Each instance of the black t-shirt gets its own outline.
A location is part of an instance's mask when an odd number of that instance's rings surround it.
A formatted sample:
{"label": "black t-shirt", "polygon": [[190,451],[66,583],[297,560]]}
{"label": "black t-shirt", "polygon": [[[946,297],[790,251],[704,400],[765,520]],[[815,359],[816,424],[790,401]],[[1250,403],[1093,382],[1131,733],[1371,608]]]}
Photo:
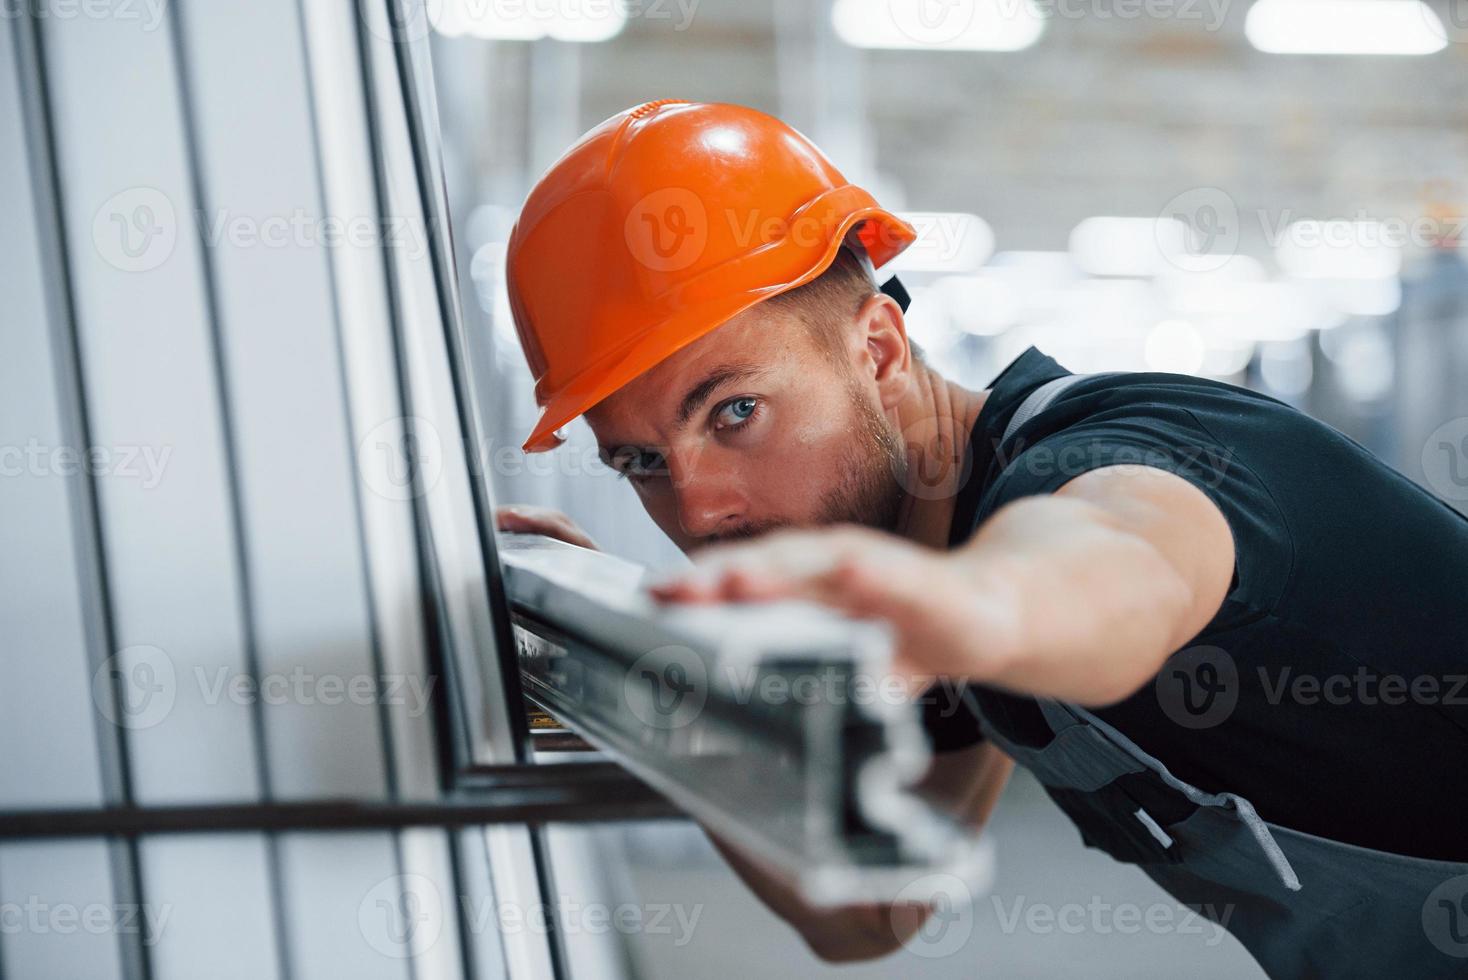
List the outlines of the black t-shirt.
{"label": "black t-shirt", "polygon": [[[1234,584],[1216,617],[1134,696],[1094,712],[1163,762],[1175,775],[1209,792],[1234,792],[1250,800],[1265,819],[1298,830],[1374,849],[1425,857],[1468,861],[1468,520],[1330,428],[1266,396],[1208,380],[1153,373],[1098,376],[1075,384],[999,446],[1005,427],[1023,400],[1039,385],[1069,373],[1032,347],[999,376],[972,432],[966,481],[957,501],[950,545],[959,546],[998,508],[1020,497],[1050,493],[1084,472],[1111,465],[1140,464],[1172,471],[1207,493],[1228,520],[1237,552]],[[1033,700],[975,684],[973,694],[992,724],[1022,744],[1044,744],[1049,733]],[[973,714],[951,699],[934,698],[925,720],[938,751],[974,745],[982,738]]]}

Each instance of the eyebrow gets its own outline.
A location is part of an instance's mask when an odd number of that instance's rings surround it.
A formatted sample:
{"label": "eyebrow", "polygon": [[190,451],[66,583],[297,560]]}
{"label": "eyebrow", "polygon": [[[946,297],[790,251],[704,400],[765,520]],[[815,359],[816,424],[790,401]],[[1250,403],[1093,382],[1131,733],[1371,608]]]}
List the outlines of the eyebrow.
{"label": "eyebrow", "polygon": [[[759,365],[734,363],[717,367],[689,390],[683,398],[676,416],[677,427],[683,427],[707,400],[724,385],[766,373],[768,369]],[[613,453],[612,449],[599,445],[598,452],[603,462],[610,464]]]}
{"label": "eyebrow", "polygon": [[676,417],[676,424],[680,428],[686,424],[709,397],[723,385],[762,373],[763,369],[751,364],[731,364],[716,368],[685,394]]}

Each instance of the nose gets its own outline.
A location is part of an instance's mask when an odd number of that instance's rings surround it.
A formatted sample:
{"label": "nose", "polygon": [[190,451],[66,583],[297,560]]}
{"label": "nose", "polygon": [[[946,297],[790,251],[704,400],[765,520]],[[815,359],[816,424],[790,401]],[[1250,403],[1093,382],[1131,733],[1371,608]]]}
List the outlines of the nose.
{"label": "nose", "polygon": [[736,472],[712,450],[705,450],[698,458],[684,454],[671,461],[669,474],[680,528],[689,537],[699,539],[731,531],[747,524],[749,503]]}

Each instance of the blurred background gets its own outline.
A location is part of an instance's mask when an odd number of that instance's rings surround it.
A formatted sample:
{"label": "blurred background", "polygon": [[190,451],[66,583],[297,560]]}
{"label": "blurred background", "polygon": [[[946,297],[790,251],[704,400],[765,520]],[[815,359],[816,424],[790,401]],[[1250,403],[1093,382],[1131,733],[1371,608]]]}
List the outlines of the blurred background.
{"label": "blurred background", "polygon": [[[610,551],[661,568],[683,561],[598,458],[583,423],[559,451],[526,457],[519,447],[537,412],[502,282],[505,242],[532,183],[582,132],[628,106],[667,97],[743,103],[786,118],[923,235],[894,266],[914,295],[909,328],[941,372],[977,390],[1030,344],[1076,371],[1176,370],[1249,385],[1299,407],[1349,434],[1454,507],[1468,508],[1468,167],[1468,0],[252,0],[25,0],[0,7],[0,746],[0,980],[371,977],[393,980],[568,976],[580,978],[809,977],[1259,977],[1240,945],[1125,867],[1092,850],[1032,780],[1017,774],[986,831],[988,866],[905,950],[873,964],[825,965],[748,891],[689,822],[373,828],[321,834],[281,820],[282,807],[434,805],[482,767],[521,762],[547,785],[545,754],[519,740],[515,664],[475,464],[499,500],[566,510]],[[454,299],[462,298],[481,447],[467,451]],[[186,834],[156,831],[159,809],[205,806]],[[263,821],[229,831],[208,821],[217,806]],[[34,840],[36,824],[64,820],[70,839]],[[446,203],[460,297],[443,258]]]}
{"label": "blurred background", "polygon": [[[1258,389],[1329,422],[1458,508],[1468,507],[1468,252],[1463,251],[1468,195],[1468,4],[1409,0],[650,0],[517,3],[446,0],[428,7],[459,267],[490,448],[516,447],[536,416],[530,378],[513,332],[503,281],[503,252],[520,204],[537,177],[586,130],[625,107],[665,97],[741,103],[778,115],[815,139],[847,176],[919,225],[921,241],[892,266],[914,295],[908,328],[943,374],[977,390],[1031,344],[1074,371],[1143,370],[1198,374]],[[640,932],[625,941],[638,976],[741,976],[1124,977],[1262,975],[1234,940],[1198,923],[1119,929],[1117,909],[1176,910],[1144,876],[1090,852],[1034,783],[1018,774],[990,828],[996,858],[990,889],[956,920],[964,942],[921,946],[876,964],[839,968],[818,963],[727,871],[696,830],[674,825],[565,836],[613,892],[673,903],[707,903],[708,920],[685,942]],[[609,550],[660,566],[682,561],[646,518],[631,491],[597,462],[589,430],[575,422],[567,445],[547,456],[489,451],[497,498],[566,510]],[[1072,925],[1027,923],[1012,914],[1035,904]]]}
{"label": "blurred background", "polygon": [[[1205,375],[1259,389],[1326,420],[1460,507],[1468,493],[1462,447],[1438,429],[1468,411],[1468,266],[1463,263],[1468,187],[1468,4],[1424,0],[836,0],[436,0],[428,6],[459,262],[494,446],[516,447],[536,415],[529,377],[515,339],[502,281],[504,243],[531,184],[582,132],[639,102],[668,97],[746,104],[779,116],[812,137],[848,176],[920,226],[922,241],[893,265],[915,296],[908,326],[944,374],[976,390],[1032,343],[1074,371],[1153,370]],[[499,499],[554,505],[570,512],[609,549],[657,564],[678,560],[596,459],[581,422],[557,459],[491,455]]]}

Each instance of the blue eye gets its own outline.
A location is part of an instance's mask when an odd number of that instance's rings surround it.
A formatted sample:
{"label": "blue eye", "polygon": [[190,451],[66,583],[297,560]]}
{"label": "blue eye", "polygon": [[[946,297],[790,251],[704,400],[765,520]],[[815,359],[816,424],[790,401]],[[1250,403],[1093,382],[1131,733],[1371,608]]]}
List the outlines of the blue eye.
{"label": "blue eye", "polygon": [[720,407],[716,415],[716,422],[718,428],[738,428],[747,422],[755,413],[759,404],[758,399],[750,396],[746,396],[731,400]]}

